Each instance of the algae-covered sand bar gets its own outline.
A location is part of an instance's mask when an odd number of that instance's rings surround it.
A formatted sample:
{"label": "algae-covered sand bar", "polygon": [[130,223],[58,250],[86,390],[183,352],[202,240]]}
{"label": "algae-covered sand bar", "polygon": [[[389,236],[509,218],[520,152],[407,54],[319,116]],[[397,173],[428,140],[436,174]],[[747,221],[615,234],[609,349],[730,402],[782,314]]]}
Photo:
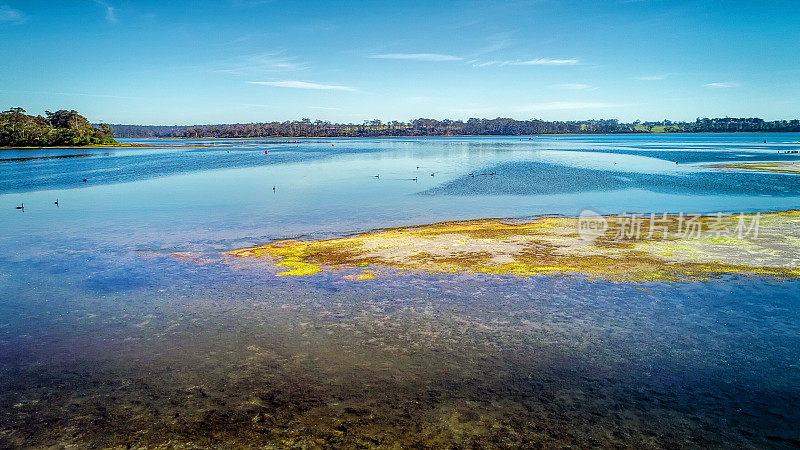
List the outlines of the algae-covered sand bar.
{"label": "algae-covered sand bar", "polygon": [[796,162],[757,162],[753,163],[720,164],[718,164],[711,166],[715,168],[728,169],[740,169],[756,171],[761,171],[790,174],[800,174],[800,163]]}
{"label": "algae-covered sand bar", "polygon": [[[379,269],[416,270],[440,273],[479,273],[526,276],[546,274],[577,274],[617,281],[698,281],[732,273],[783,278],[800,278],[800,211],[786,211],[765,214],[700,216],[643,214],[618,216],[592,216],[580,218],[542,217],[526,221],[492,219],[437,223],[428,225],[378,230],[343,238],[308,241],[296,240],[280,240],[264,245],[231,251],[228,255],[269,259],[284,270],[276,275],[308,276],[324,271],[342,270],[346,280],[362,280],[374,278],[385,272]],[[352,273],[355,268],[363,268],[360,273]]]}

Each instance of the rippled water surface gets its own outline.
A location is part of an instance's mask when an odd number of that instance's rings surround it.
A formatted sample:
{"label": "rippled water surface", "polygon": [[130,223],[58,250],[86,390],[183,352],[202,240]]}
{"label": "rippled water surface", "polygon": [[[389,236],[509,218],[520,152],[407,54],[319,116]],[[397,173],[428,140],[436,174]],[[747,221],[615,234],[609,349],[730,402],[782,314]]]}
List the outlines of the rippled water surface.
{"label": "rippled water surface", "polygon": [[185,443],[198,445],[357,446],[478,446],[792,447],[800,444],[800,282],[728,277],[702,283],[610,283],[578,277],[510,277],[403,273],[350,283],[334,272],[302,278],[274,277],[275,270],[262,262],[227,259],[220,252],[281,238],[338,236],[383,227],[485,217],[525,217],[543,214],[577,215],[586,208],[601,212],[752,212],[800,208],[800,176],[713,168],[718,163],[800,160],[800,136],[792,134],[739,134],[731,135],[488,137],[467,138],[143,141],[153,148],[1,150],[0,160],[0,447]]}

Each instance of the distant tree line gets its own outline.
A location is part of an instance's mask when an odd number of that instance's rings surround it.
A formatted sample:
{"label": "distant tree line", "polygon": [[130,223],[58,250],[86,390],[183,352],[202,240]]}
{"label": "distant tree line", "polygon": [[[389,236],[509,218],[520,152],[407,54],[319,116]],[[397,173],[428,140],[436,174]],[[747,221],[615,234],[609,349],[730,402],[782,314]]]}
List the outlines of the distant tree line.
{"label": "distant tree line", "polygon": [[37,116],[27,115],[24,109],[17,107],[0,113],[0,146],[13,146],[17,147],[30,146],[44,147],[51,146],[77,146],[93,144],[115,144],[116,142],[113,138],[114,132],[111,126],[102,123],[96,127],[76,111],[61,110],[54,112],[46,111],[44,116]]}
{"label": "distant tree line", "polygon": [[515,120],[508,118],[482,119],[472,118],[466,121],[445,119],[441,120],[420,118],[409,122],[392,121],[385,123],[377,119],[358,124],[343,124],[303,119],[299,121],[235,124],[176,126],[111,125],[118,137],[135,138],[167,137],[180,138],[202,138],[206,137],[227,138],[271,137],[368,137],[391,136],[522,135],[557,134],[656,133],[739,132],[777,132],[800,131],[800,120],[768,122],[758,118],[699,118],[694,122],[674,122],[670,121],[622,123],[615,119],[572,121]]}

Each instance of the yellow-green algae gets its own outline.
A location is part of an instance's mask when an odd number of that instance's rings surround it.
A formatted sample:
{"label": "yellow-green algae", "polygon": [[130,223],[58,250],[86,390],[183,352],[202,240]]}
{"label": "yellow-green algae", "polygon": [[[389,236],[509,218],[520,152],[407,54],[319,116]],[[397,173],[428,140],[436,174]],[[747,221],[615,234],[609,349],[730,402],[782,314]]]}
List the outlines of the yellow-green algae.
{"label": "yellow-green algae", "polygon": [[[277,275],[311,275],[324,270],[350,269],[368,266],[405,270],[419,270],[442,273],[483,273],[523,276],[578,273],[609,280],[640,282],[647,281],[688,281],[707,280],[725,273],[800,279],[800,211],[784,211],[770,214],[721,216],[656,216],[642,215],[632,218],[609,216],[604,218],[608,227],[596,236],[581,236],[578,232],[579,218],[543,217],[527,222],[495,219],[437,223],[423,226],[385,229],[342,238],[311,241],[283,240],[260,246],[231,251],[230,255],[241,257],[271,258],[278,266],[290,269]],[[364,280],[376,277],[372,270],[356,275],[345,275],[348,280]]]}
{"label": "yellow-green algae", "polygon": [[717,168],[740,169],[775,172],[779,173],[800,174],[800,163],[796,162],[755,162],[753,163],[718,164],[711,166],[712,167]]}

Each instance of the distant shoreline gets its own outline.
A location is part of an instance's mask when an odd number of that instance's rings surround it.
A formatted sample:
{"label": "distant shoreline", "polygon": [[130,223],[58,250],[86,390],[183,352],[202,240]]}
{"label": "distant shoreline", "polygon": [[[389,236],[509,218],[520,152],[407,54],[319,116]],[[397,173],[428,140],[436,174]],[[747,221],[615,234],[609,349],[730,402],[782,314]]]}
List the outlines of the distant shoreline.
{"label": "distant shoreline", "polygon": [[625,133],[551,133],[518,135],[500,134],[478,135],[471,134],[449,135],[393,135],[371,136],[274,136],[222,137],[207,136],[195,137],[120,137],[119,139],[166,140],[247,140],[270,139],[363,139],[386,138],[398,139],[407,138],[444,138],[479,137],[496,138],[500,137],[513,138],[526,138],[557,136],[632,136],[641,135],[645,136],[656,135],[699,135],[706,134],[713,135],[736,134],[763,134],[786,133],[800,133],[800,131],[721,131],[719,132],[647,132]]}
{"label": "distant shoreline", "polygon": [[154,147],[154,146],[145,144],[123,143],[118,143],[116,144],[98,144],[80,145],[70,146],[64,145],[42,146],[4,146],[0,147],[0,150],[25,150],[48,149],[99,149],[125,147]]}
{"label": "distant shoreline", "polygon": [[[162,141],[215,140],[289,140],[306,139],[310,140],[333,139],[396,139],[419,138],[521,138],[544,138],[552,136],[641,136],[664,135],[691,135],[758,134],[787,133],[800,133],[796,131],[740,131],[736,132],[665,132],[649,133],[645,132],[629,133],[553,133],[532,135],[418,135],[396,136],[392,135],[380,136],[275,136],[251,137],[151,137],[118,138],[122,139]],[[117,143],[115,144],[95,144],[71,146],[62,145],[48,146],[0,146],[0,150],[74,149],[99,149],[122,148],[160,148],[164,146],[136,143]],[[205,147],[201,145],[178,145],[170,146],[176,148]],[[285,142],[290,144],[295,142]]]}

